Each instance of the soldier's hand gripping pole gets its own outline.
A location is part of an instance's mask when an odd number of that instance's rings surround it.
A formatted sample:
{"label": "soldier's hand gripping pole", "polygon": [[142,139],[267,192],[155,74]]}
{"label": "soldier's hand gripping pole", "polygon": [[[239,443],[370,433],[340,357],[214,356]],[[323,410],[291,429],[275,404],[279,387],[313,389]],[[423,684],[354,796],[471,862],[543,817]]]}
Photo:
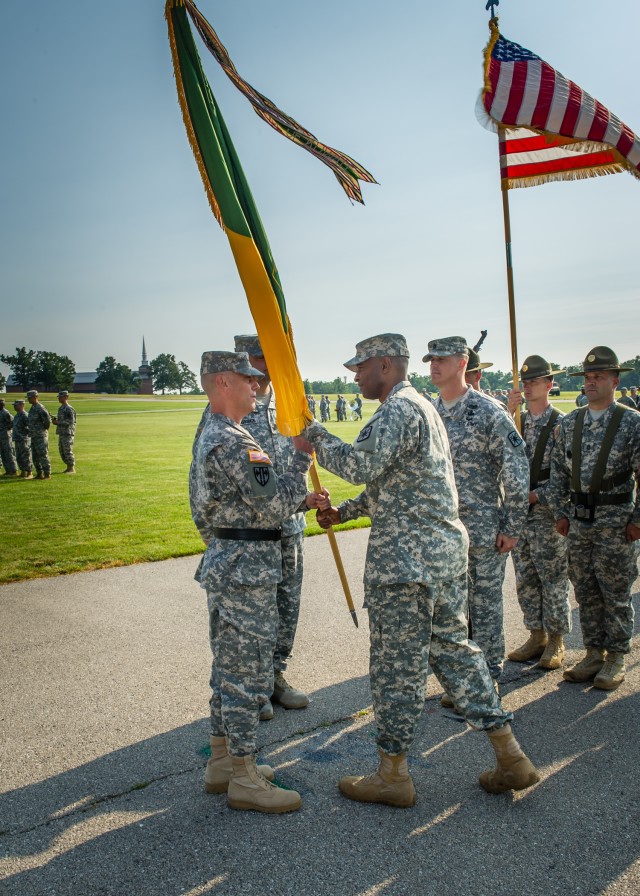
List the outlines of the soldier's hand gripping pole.
{"label": "soldier's hand gripping pole", "polygon": [[[355,626],[358,627],[358,621],[350,590],[334,531],[331,527],[327,530],[329,541],[335,562],[342,585],[349,611]],[[319,477],[315,460],[314,458],[310,470],[311,479],[315,492],[320,493],[322,488]]]}

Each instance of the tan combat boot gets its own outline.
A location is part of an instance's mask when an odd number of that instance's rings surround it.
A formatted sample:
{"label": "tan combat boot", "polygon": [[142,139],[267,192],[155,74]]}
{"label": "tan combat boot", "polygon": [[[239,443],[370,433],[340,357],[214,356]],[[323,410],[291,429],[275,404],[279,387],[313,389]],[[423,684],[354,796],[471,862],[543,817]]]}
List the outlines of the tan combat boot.
{"label": "tan combat boot", "polygon": [[283,813],[299,809],[301,805],[301,797],[297,792],[280,788],[269,781],[259,772],[253,755],[239,757],[231,756],[232,767],[233,771],[228,785],[227,794],[229,808],[243,810],[250,810],[273,814]]}
{"label": "tan combat boot", "polygon": [[33,474],[30,472],[26,471],[22,471],[21,476],[22,478],[27,479],[33,479]]}
{"label": "tan combat boot", "polygon": [[549,639],[546,647],[538,663],[539,667],[552,670],[560,668],[564,659],[564,644],[562,634],[556,633],[550,633],[548,637]]}
{"label": "tan combat boot", "polygon": [[521,790],[534,785],[540,780],[540,775],[522,750],[512,732],[511,725],[507,724],[500,728],[487,731],[488,736],[495,753],[498,764],[494,770],[484,772],[480,775],[479,782],[486,791],[492,793],[502,793],[508,790]]}
{"label": "tan combat boot", "polygon": [[543,653],[548,642],[547,634],[543,629],[531,631],[528,640],[520,647],[508,654],[508,659],[515,662],[524,662],[541,656]]}
{"label": "tan combat boot", "polygon": [[306,694],[290,685],[284,676],[283,672],[275,672],[274,681],[274,691],[272,696],[272,700],[287,709],[299,709],[306,708],[309,703],[309,699]]}
{"label": "tan combat boot", "polygon": [[597,648],[588,647],[584,658],[573,667],[564,671],[563,676],[564,679],[571,682],[583,682],[591,680],[599,673],[603,666],[605,661],[605,650]]}
{"label": "tan combat boot", "polygon": [[43,480],[45,477],[44,473],[42,471],[38,471],[36,476],[35,478],[39,480]]}
{"label": "tan combat boot", "polygon": [[[211,757],[208,761],[205,771],[205,792],[210,793],[222,793],[227,791],[232,772],[232,761],[227,746],[226,738],[222,736],[210,736]],[[257,766],[259,772],[270,781],[274,780],[275,774],[272,768],[266,765]]]}
{"label": "tan combat boot", "polygon": [[625,663],[624,654],[607,652],[606,659],[602,667],[593,680],[593,686],[600,689],[609,690],[614,690],[624,681],[625,675]]}
{"label": "tan combat boot", "polygon": [[75,471],[75,466],[71,465],[68,465],[66,469],[62,473],[75,474],[76,470]]}
{"label": "tan combat boot", "polygon": [[267,721],[273,719],[274,713],[272,704],[270,700],[265,701],[267,702],[260,706],[259,717],[259,721]]}
{"label": "tan combat boot", "polygon": [[379,749],[380,763],[378,770],[369,776],[350,776],[342,778],[339,783],[339,789],[348,798],[356,801],[381,803],[390,806],[406,808],[415,805],[416,795],[414,785],[408,770],[406,753],[395,756],[389,755]]}

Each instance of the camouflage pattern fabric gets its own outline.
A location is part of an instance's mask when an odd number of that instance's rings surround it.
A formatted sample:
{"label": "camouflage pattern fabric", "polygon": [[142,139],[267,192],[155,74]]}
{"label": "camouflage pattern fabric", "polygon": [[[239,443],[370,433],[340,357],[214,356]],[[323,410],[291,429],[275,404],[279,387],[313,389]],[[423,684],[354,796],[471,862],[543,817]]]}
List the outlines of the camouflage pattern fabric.
{"label": "camouflage pattern fabric", "polygon": [[[636,544],[626,542],[626,526],[630,522],[640,526],[640,490],[634,487],[634,477],[640,473],[640,415],[629,410],[625,412],[613,442],[604,473],[605,480],[628,472],[628,477],[606,490],[606,495],[629,495],[629,500],[622,504],[597,506],[592,523],[575,519],[570,501],[573,443],[573,436],[578,410],[564,417],[554,432],[555,444],[552,452],[549,502],[556,520],[566,517],[569,521],[568,548],[569,574],[580,610],[580,621],[585,646],[603,647],[614,652],[628,653],[633,629],[633,608],[631,602],[631,586],[636,570]],[[582,492],[588,492],[600,447],[617,403],[613,402],[603,415],[595,420],[587,409],[582,435],[580,480]]]}
{"label": "camouflage pattern fabric", "polygon": [[[282,522],[281,552],[282,556],[282,577],[277,586],[277,600],[278,614],[277,641],[274,654],[274,671],[285,671],[292,650],[298,623],[303,575],[303,535],[305,527],[305,513],[296,513]],[[268,454],[277,475],[281,475],[288,469],[293,453],[293,443],[291,439],[280,434],[276,424],[276,404],[273,389],[262,399],[258,395],[255,410],[243,419],[242,424],[251,434],[264,451]],[[193,451],[210,413],[209,405],[204,410],[194,441]]]}
{"label": "camouflage pattern fabric", "polygon": [[38,473],[42,472],[46,475],[50,475],[51,469],[48,447],[48,430],[52,421],[49,413],[43,405],[38,402],[31,406],[28,415],[29,432],[31,437],[31,448],[34,465]]}
{"label": "camouflage pattern fabric", "polygon": [[273,662],[277,625],[276,587],[282,576],[281,541],[240,541],[216,538],[214,528],[269,529],[280,528],[284,520],[300,509],[307,493],[307,474],[312,458],[304,452],[293,451],[288,471],[277,477],[270,459],[244,427],[221,415],[209,413],[196,444],[189,479],[190,501],[193,520],[208,546],[195,576],[207,593],[213,661],[212,668],[211,731],[213,735],[227,734],[232,755],[246,755],[254,752],[259,706],[272,692]]}
{"label": "camouflage pattern fabric", "polygon": [[13,425],[13,415],[4,407],[0,412],[0,458],[5,469],[8,474],[15,474],[17,471],[16,460],[13,442],[11,436],[11,432]]}
{"label": "camouflage pattern fabric", "polygon": [[618,400],[617,398],[618,403],[622,405],[630,408],[637,411],[637,405],[635,400],[631,396],[625,395],[627,396],[621,396]]}
{"label": "camouflage pattern fabric", "polygon": [[21,471],[31,473],[32,469],[31,444],[29,433],[28,420],[28,414],[23,410],[16,413],[14,417],[13,428],[13,437],[17,462]]}
{"label": "camouflage pattern fabric", "polygon": [[73,446],[75,437],[76,423],[76,413],[73,407],[67,404],[62,404],[58,410],[56,418],[57,424],[58,445],[60,456],[63,462],[69,466],[75,466],[75,459],[73,451]]}
{"label": "camouflage pattern fabric", "polygon": [[511,718],[501,708],[494,691],[484,657],[476,645],[468,641],[464,609],[468,537],[458,517],[455,481],[445,429],[433,406],[406,381],[395,386],[351,446],[327,432],[319,423],[312,423],[303,433],[314,444],[320,465],[350,482],[367,484],[362,494],[339,505],[342,521],[368,515],[372,522],[365,567],[365,597],[370,616],[371,646],[370,672],[380,748],[394,756],[407,751],[423,707],[429,661],[446,687],[461,696],[461,707],[471,723],[483,728],[499,727]]}
{"label": "camouflage pattern fabric", "polygon": [[498,681],[502,671],[504,660],[503,584],[505,567],[505,556],[498,553],[495,545],[499,531],[510,537],[521,537],[528,507],[529,467],[523,441],[506,411],[493,401],[469,387],[464,395],[451,409],[447,409],[439,396],[434,405],[443,421],[448,435],[459,498],[459,512],[470,538],[469,616],[472,635],[487,657],[492,676]]}
{"label": "camouflage pattern fabric", "polygon": [[[553,512],[549,504],[548,495],[550,479],[542,479],[534,490],[538,500],[530,505],[523,534],[512,554],[515,569],[518,600],[523,613],[524,626],[530,631],[545,629],[548,633],[565,634],[571,630],[571,614],[569,602],[569,587],[566,540],[556,532]],[[535,419],[529,412],[525,418],[523,435],[528,459],[532,462],[540,434],[548,422],[554,408],[550,406]],[[542,461],[541,472],[549,471],[554,440],[552,432],[547,441]]]}

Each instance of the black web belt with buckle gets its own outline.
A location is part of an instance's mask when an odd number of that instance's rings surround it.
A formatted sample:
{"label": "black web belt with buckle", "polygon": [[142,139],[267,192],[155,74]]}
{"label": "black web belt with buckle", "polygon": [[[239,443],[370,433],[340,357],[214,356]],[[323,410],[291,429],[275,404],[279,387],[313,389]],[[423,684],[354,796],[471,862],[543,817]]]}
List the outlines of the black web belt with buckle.
{"label": "black web belt with buckle", "polygon": [[571,502],[574,506],[574,518],[587,522],[592,522],[595,518],[595,514],[597,506],[610,505],[620,505],[630,503],[633,497],[633,492],[630,492],[614,495],[583,493],[571,492]]}
{"label": "black web belt with buckle", "polygon": [[228,528],[220,528],[216,527],[213,531],[214,536],[221,539],[248,541],[277,541],[281,540],[282,534],[280,529],[250,529]]}

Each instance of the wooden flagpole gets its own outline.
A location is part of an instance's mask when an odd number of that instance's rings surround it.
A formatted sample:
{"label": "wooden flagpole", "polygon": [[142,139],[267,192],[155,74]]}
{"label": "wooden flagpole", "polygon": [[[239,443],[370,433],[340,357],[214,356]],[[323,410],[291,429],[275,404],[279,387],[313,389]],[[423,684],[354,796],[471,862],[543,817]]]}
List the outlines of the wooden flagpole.
{"label": "wooden flagpole", "polygon": [[[506,257],[510,331],[513,386],[514,390],[519,390],[519,370],[517,352],[517,340],[514,287],[510,216],[508,193],[508,185],[505,178],[501,182],[503,209]],[[515,410],[515,419],[517,428],[521,432],[520,404]],[[498,129],[499,142],[505,139],[505,131],[502,127]]]}

